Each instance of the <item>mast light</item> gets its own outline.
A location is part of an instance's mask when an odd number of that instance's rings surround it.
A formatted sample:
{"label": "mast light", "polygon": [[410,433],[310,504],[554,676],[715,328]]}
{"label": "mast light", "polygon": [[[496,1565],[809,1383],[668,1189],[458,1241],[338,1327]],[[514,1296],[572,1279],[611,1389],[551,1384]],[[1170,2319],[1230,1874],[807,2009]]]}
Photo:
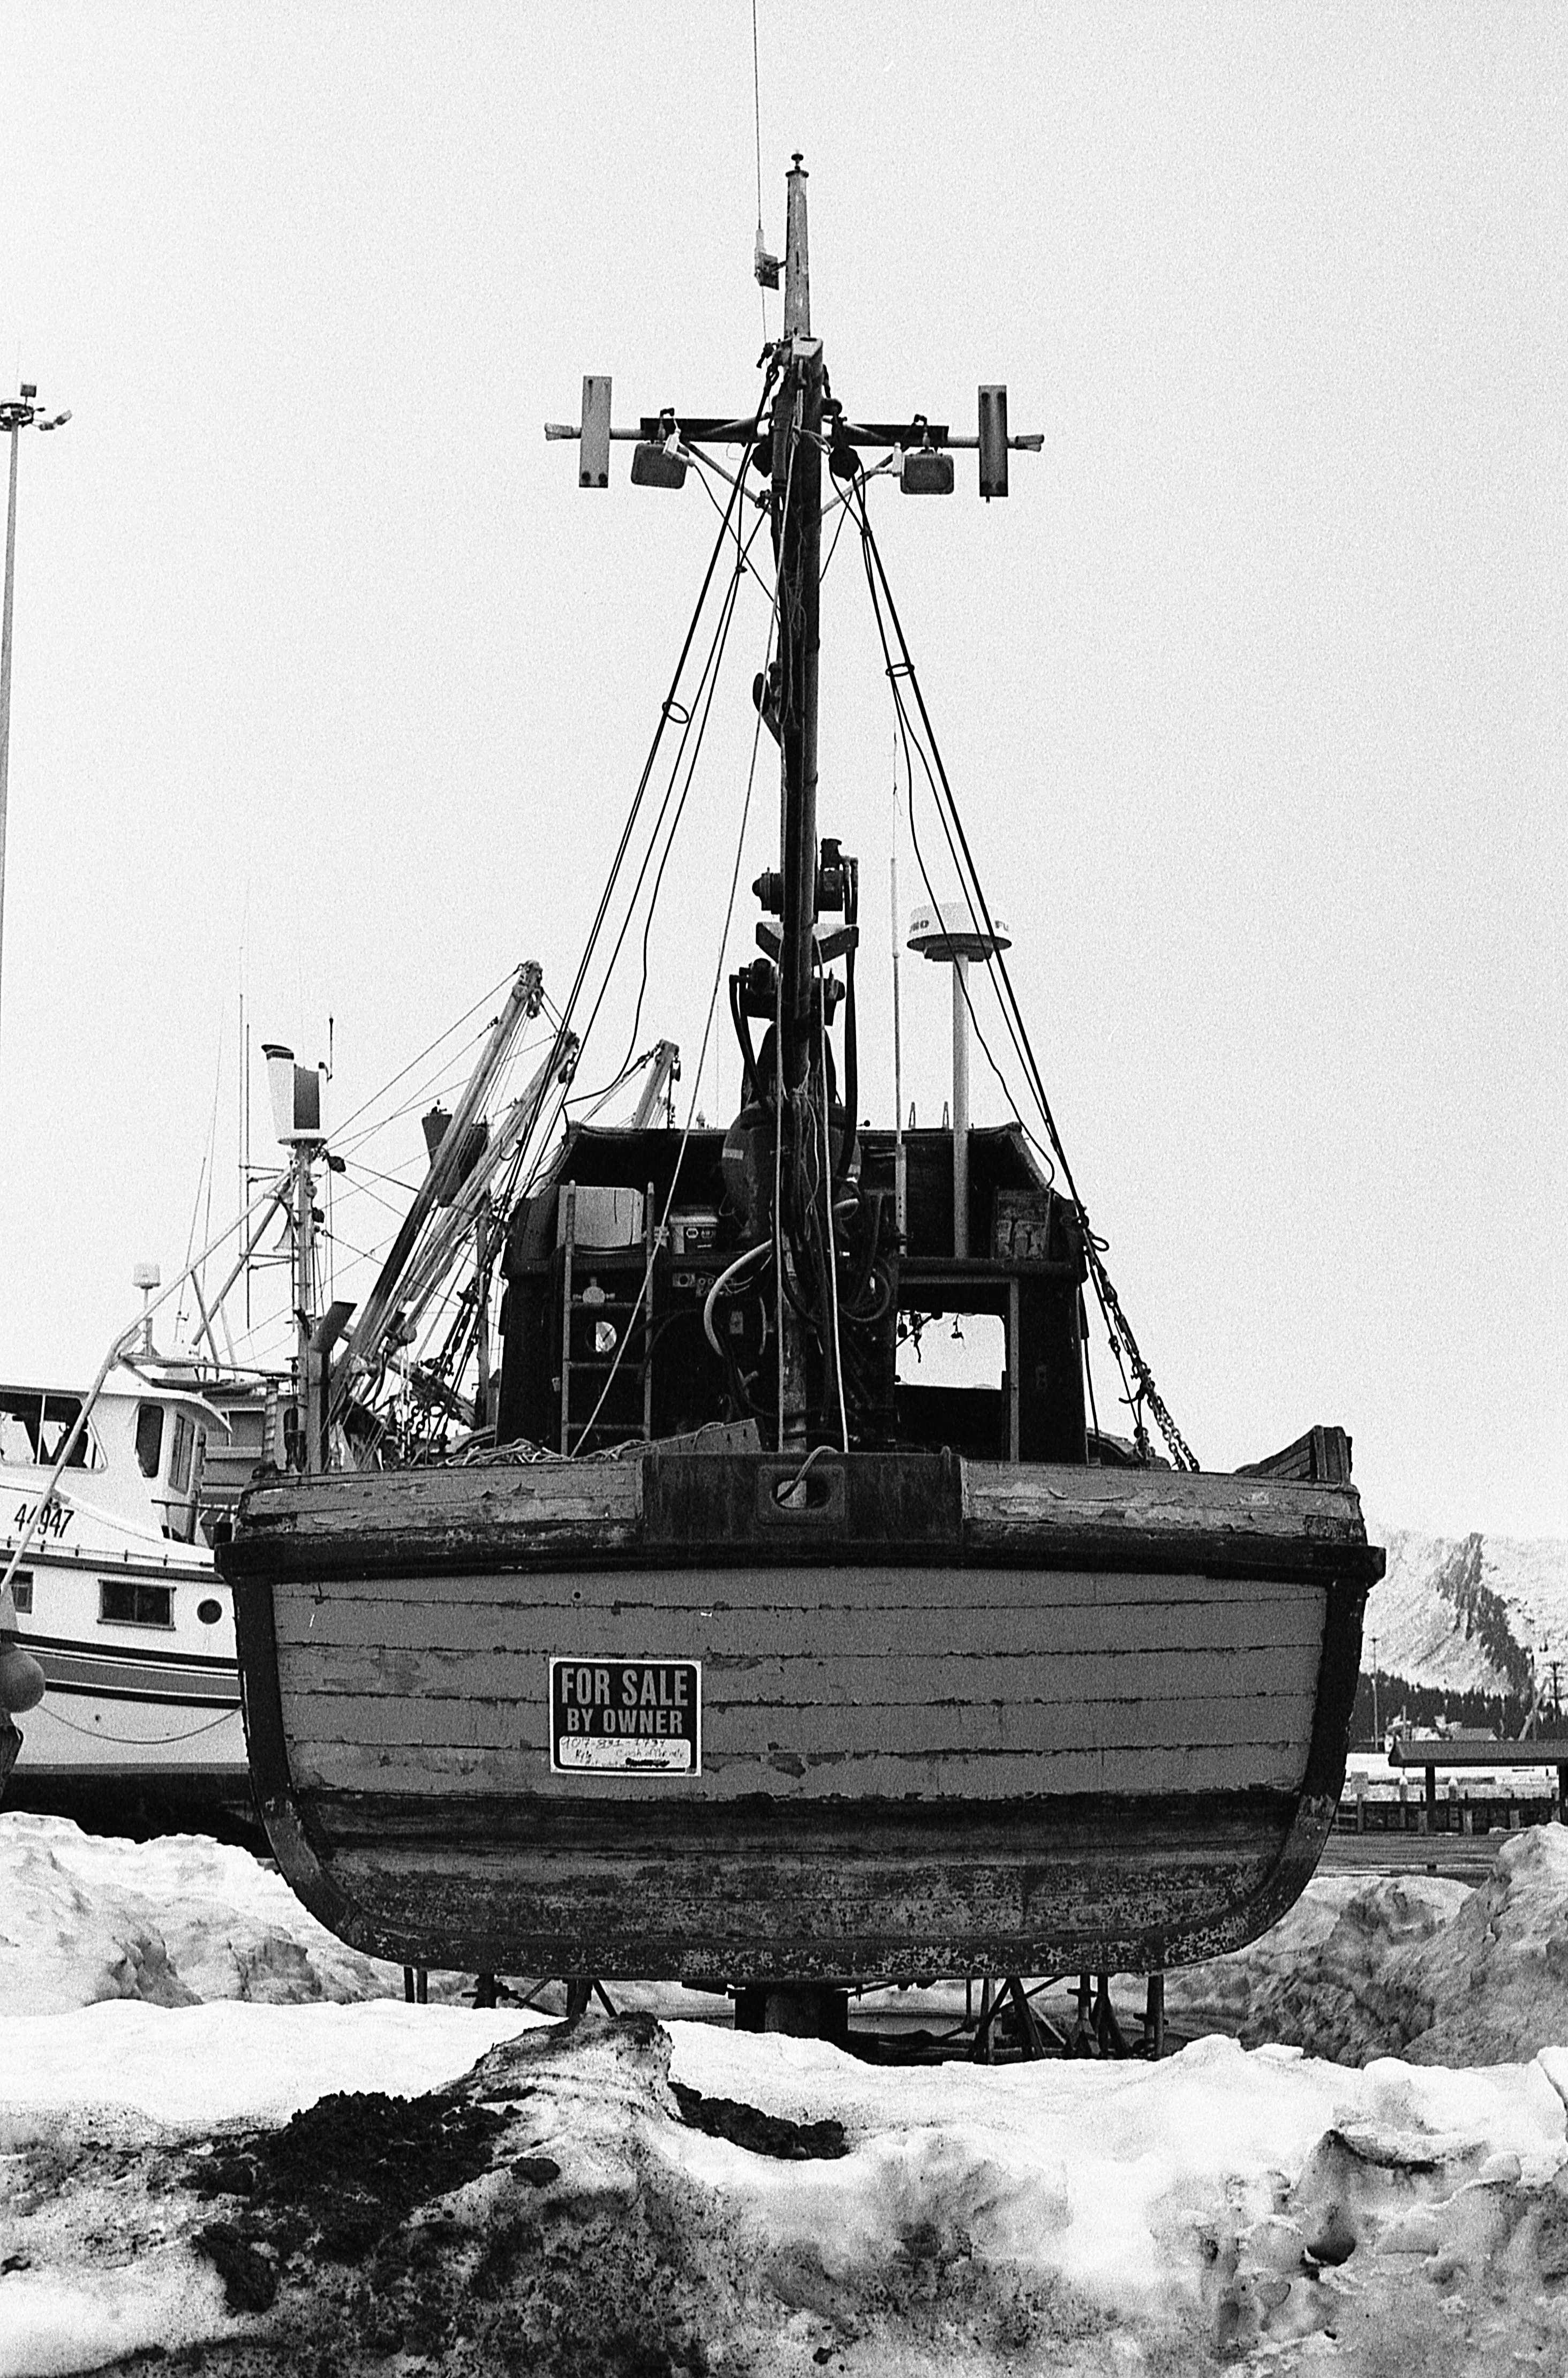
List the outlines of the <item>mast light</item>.
{"label": "mast light", "polygon": [[924,417],[917,416],[913,426],[921,431],[921,444],[905,447],[901,457],[899,479],[901,492],[907,495],[952,495],[955,482],[954,465],[951,454],[940,450]]}
{"label": "mast light", "polygon": [[689,464],[680,450],[680,432],[672,409],[667,407],[659,415],[656,438],[640,440],[633,449],[631,475],[633,485],[675,489],[683,486]]}

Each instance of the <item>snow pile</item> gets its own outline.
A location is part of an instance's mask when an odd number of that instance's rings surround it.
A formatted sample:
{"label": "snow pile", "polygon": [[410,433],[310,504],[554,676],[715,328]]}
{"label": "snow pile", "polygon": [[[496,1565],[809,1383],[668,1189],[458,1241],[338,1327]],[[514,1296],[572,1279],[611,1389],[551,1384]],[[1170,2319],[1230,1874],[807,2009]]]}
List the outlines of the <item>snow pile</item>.
{"label": "snow pile", "polygon": [[1531,2058],[1542,2048],[1568,2043],[1568,1830],[1553,1823],[1503,1837],[1490,1873],[1478,1888],[1436,1877],[1320,1878],[1275,1929],[1233,1956],[1167,1976],[1166,2011],[1181,2029],[1220,2028],[1248,2044],[1289,2043],[1339,2061],[1360,2064],[1393,2053],[1417,2062],[1494,2064]]}
{"label": "snow pile", "polygon": [[1369,1534],[1388,1550],[1387,1574],[1368,1597],[1363,1643],[1377,1639],[1379,1669],[1414,1684],[1445,1690],[1527,1695],[1534,1664],[1534,1646],[1568,1643],[1568,1542],[1557,1539],[1526,1541],[1482,1536],[1445,1540],[1405,1529],[1382,1530],[1369,1522]]}
{"label": "snow pile", "polygon": [[[86,2370],[146,2344],[250,2343],[267,2359],[361,2378],[402,2354],[442,2373],[816,2371],[928,2378],[1043,2370],[1109,2378],[1206,2368],[1251,2353],[1257,2367],[1293,2371],[1327,2353],[1345,2371],[1512,2368],[1511,2355],[1568,2360],[1568,2181],[1563,2100],[1568,2058],[1457,2073],[1381,2061],[1360,2072],[1212,2038],[1159,2065],[1073,2063],[893,2071],[861,2064],[825,2045],[639,2017],[502,2035],[510,2017],[387,2006],[268,2008],[99,2008],[54,2019],[65,2028],[136,2027],[170,2044],[203,2023],[227,2026],[205,2125],[189,2096],[170,2127],[82,2102],[103,2085],[103,2062],[85,2054],[79,2095],[61,2057],[51,2123],[13,2123],[0,2228],[0,2374]],[[416,2084],[478,2055],[465,2077],[425,2098],[323,2097],[285,2130],[211,2129],[219,2109],[233,2122],[248,2072],[256,2096],[245,2120],[279,2121],[281,2070],[336,2062],[339,2086]],[[0,2123],[19,2032],[0,2022]]]}
{"label": "snow pile", "polygon": [[164,2008],[223,1998],[288,2004],[319,2000],[344,2001],[402,1993],[401,1971],[349,1951],[306,1911],[284,1881],[244,1850],[191,1835],[141,1843],[88,1835],[66,1820],[16,1812],[0,1815],[0,2013],[35,2014],[110,1999],[134,1999]]}
{"label": "snow pile", "polygon": [[446,2086],[489,2048],[536,2018],[380,2002],[357,2005],[164,2007],[108,2002],[54,2016],[0,2017],[0,2378],[90,2370],[143,2348],[174,2348],[233,2331],[217,2272],[193,2247],[193,2208],[170,2192],[171,2174],[189,2158],[175,2147],[236,2120],[279,2124],[334,2089],[409,2095]]}
{"label": "snow pile", "polygon": [[1568,1832],[1555,1826],[1510,1837],[1480,1890],[1429,1877],[1322,1879],[1264,1942],[1167,1982],[1174,2021],[1299,2037],[1346,2060],[1210,2036],[1164,2060],[884,2068],[811,2042],[643,2014],[563,2025],[525,2012],[403,2004],[400,1975],[342,1951],[247,1854],[207,1843],[111,1844],[27,1816],[0,1820],[0,2378],[90,2370],[149,2348],[222,2347],[226,2368],[301,2366],[361,2378],[416,2360],[434,2374],[779,2372],[786,2378],[988,2378],[1048,2370],[1066,2378],[1149,2378],[1236,2363],[1285,2373],[1330,2360],[1355,2375],[1568,2367]]}
{"label": "snow pile", "polygon": [[280,2123],[332,2089],[417,2095],[450,2081],[495,2041],[549,2020],[521,2010],[475,2012],[467,2008],[408,2006],[400,1998],[345,2005],[266,2006],[223,2002],[175,2011],[114,2000],[51,2016],[0,2019],[0,2154],[47,2133],[54,2113],[64,2107],[99,2120],[199,2129],[240,2120]]}

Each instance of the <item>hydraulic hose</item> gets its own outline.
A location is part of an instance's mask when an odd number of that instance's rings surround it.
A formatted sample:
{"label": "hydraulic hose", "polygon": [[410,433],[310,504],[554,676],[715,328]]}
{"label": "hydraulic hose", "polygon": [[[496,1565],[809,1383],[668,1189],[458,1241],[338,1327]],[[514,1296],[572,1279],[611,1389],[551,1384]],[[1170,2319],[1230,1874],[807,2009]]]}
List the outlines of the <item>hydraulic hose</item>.
{"label": "hydraulic hose", "polygon": [[764,1241],[745,1250],[716,1279],[706,1298],[703,1312],[704,1329],[711,1347],[721,1362],[726,1361],[725,1351],[713,1324],[713,1315],[718,1301],[728,1286],[754,1263],[772,1252],[769,1242]]}

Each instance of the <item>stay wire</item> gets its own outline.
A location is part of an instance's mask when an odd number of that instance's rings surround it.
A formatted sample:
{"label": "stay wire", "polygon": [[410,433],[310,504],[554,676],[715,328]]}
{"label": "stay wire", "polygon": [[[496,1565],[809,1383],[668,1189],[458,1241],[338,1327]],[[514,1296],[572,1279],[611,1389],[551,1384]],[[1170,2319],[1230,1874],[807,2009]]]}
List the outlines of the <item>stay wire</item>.
{"label": "stay wire", "polygon": [[[914,802],[913,762],[908,716],[899,689],[899,678],[913,671],[907,656],[901,665],[893,660],[868,556],[866,559],[867,581],[894,704],[896,731],[903,750],[911,845],[929,899],[935,905],[936,897],[920,844]],[[1015,1103],[1014,1091],[994,1053],[966,982],[961,986],[971,1026],[995,1078],[1009,1103]],[[940,799],[926,754],[917,742],[922,766],[931,789],[939,822],[943,823],[956,871],[960,871],[951,835],[943,818]],[[1019,1127],[1045,1167],[1048,1181],[1055,1179],[1056,1159],[1019,1118]],[[999,1001],[1000,1011],[1020,1064],[1029,1074],[1024,1053],[1006,1005]],[[869,525],[863,518],[863,490],[861,494],[862,548]]]}
{"label": "stay wire", "polygon": [[[887,671],[894,702],[896,731],[902,743],[907,789],[907,803],[911,846],[929,901],[935,907],[936,897],[923,857],[916,819],[912,756],[908,718],[898,688],[896,668],[889,667]],[[966,981],[960,986],[972,1028],[995,1080],[1008,1104],[1016,1106],[1015,1093],[993,1051]],[[1048,1183],[1055,1181],[1057,1168],[1055,1158],[1020,1116],[1019,1126],[1045,1169]],[[940,822],[940,810],[929,765],[922,750],[920,756]],[[1000,1010],[1020,1063],[1024,1062],[1005,1007]]]}
{"label": "stay wire", "polygon": [[[763,717],[759,709],[754,731],[754,742],[713,984],[684,1125],[669,1189],[635,1307],[622,1335],[598,1399],[578,1439],[579,1447],[591,1435],[618,1372],[635,1321],[649,1297],[656,1255],[664,1242],[694,1119],[724,970],[742,869],[754,786]],[[770,619],[764,669],[766,674],[778,625],[777,595]]]}
{"label": "stay wire", "polygon": [[[910,740],[907,717],[897,680],[901,673],[912,674],[912,666],[906,661],[902,671],[890,664],[887,672],[894,697],[895,711],[904,740],[906,765],[909,777],[909,812],[911,844],[929,900],[935,907],[937,899],[922,851],[914,805],[912,769],[910,765]],[[1096,1298],[1106,1324],[1108,1344],[1121,1376],[1125,1401],[1136,1416],[1136,1404],[1118,1339],[1109,1318],[1097,1276],[1094,1279]],[[917,739],[916,745],[956,874],[964,881],[952,831],[944,813],[936,784],[924,751]],[[1007,1097],[1011,1100],[1013,1092],[993,1056],[979,1020],[967,982],[960,986],[969,1017],[994,1072]],[[998,996],[999,1007],[1015,1052],[1028,1077],[1029,1065],[1007,1006]],[[1055,1166],[1053,1159],[1026,1125],[1022,1125],[1028,1139],[1045,1162],[1049,1175],[1055,1176]],[[965,886],[965,895],[972,923],[978,925],[973,900]],[[870,588],[880,631],[882,625],[874,582]],[[1089,1234],[1087,1219],[1074,1192],[1074,1199],[1088,1238]],[[1088,1350],[1086,1345],[1085,1359],[1088,1364]],[[1091,1401],[1092,1406],[1092,1387],[1091,1383]]]}
{"label": "stay wire", "polygon": [[[1121,1377],[1124,1401],[1136,1415],[1135,1399],[1118,1339],[1104,1310],[1104,1300],[1096,1278],[1095,1294],[1106,1325],[1108,1344]],[[970,1019],[995,1076],[1010,1102],[1014,1094],[989,1048],[967,981],[959,985]],[[911,845],[929,901],[936,907],[936,896],[922,850],[914,807],[912,770],[909,777],[909,816]],[[950,832],[946,826],[930,766],[922,749],[920,756],[939,820],[943,825],[956,872],[960,872]],[[1055,1179],[1056,1168],[1054,1158],[1024,1123],[1019,1122],[1026,1137],[1045,1165],[1048,1178]],[[906,766],[909,753],[908,732],[902,703],[894,685],[895,710],[905,737]],[[999,999],[998,1004],[1020,1063],[1025,1062],[1005,1004]],[[1092,1412],[1094,1400],[1087,1339],[1085,1342],[1085,1368]],[[1078,1209],[1087,1235],[1087,1218]],[[1095,1433],[1099,1435],[1097,1412],[1094,1416]]]}
{"label": "stay wire", "polygon": [[[828,1283],[834,1371],[843,1452],[848,1456],[850,1446],[841,1351],[839,1304],[833,1205],[833,1182],[830,1129],[830,1102],[828,1095],[826,978],[821,953],[815,952],[819,991],[819,1036],[823,1109],[823,1198],[826,1237],[826,1264]],[[854,1127],[853,1115],[847,1119],[851,1133]]]}
{"label": "stay wire", "polygon": [[[648,898],[641,945],[641,976],[630,1041],[633,1046],[638,1036],[649,977],[651,931],[665,874],[688,799],[706,734],[737,601],[742,570],[749,561],[751,547],[765,522],[759,519],[742,546],[737,538],[737,561],[704,683],[700,684],[696,701],[701,706],[694,740],[685,765],[685,776]],[[648,849],[650,859],[668,804],[668,795]],[[639,895],[648,862],[645,859],[633,898],[633,908]],[[678,773],[685,754],[684,740],[675,767]]]}
{"label": "stay wire", "polygon": [[[650,1291],[654,1257],[663,1241],[693,1124],[723,974],[744,850],[744,844],[754,790],[763,717],[759,707],[754,727],[753,750],[724,923],[721,931],[716,972],[685,1124],[671,1179],[671,1183],[641,1289],[631,1317],[621,1338],[594,1411],[579,1435],[577,1444],[583,1444],[595,1427],[622,1361],[632,1328]],[[782,597],[781,582],[776,582],[772,594],[764,670],[765,679],[771,659],[778,629]],[[735,532],[739,559],[729,591],[730,614],[744,557],[739,531]],[[728,534],[741,487],[739,479],[720,527],[720,540]],[[770,371],[754,426],[754,441],[775,375]],[[717,560],[717,549],[709,567],[708,578]],[[791,450],[790,474],[792,478],[794,454]],[[747,539],[744,551],[748,554],[751,539]]]}
{"label": "stay wire", "polygon": [[[658,834],[657,823],[590,1014],[573,1049],[569,1044],[573,1015],[585,982],[654,770],[666,727],[679,713],[682,719],[682,749],[693,715],[676,699],[720,556],[730,534],[744,485],[740,474],[721,512],[718,529],[654,734],[587,939],[566,1000],[559,1008],[547,1002],[556,1024],[555,1047],[567,1075],[545,1144],[566,1111],[570,1082],[581,1063],[592,1029],[602,1007]],[[513,1158],[497,1203],[509,1208],[523,1172],[527,1148],[537,1137],[537,1125]],[[777,377],[777,366],[770,357],[748,443],[754,444]],[[732,609],[733,587],[727,587],[726,606]],[[669,785],[681,764],[679,749]],[[660,817],[669,804],[668,788]],[[530,1180],[538,1171],[537,1158]]]}
{"label": "stay wire", "polygon": [[333,1136],[334,1147],[347,1130],[448,1039],[459,1031],[505,991],[516,977],[510,971],[497,984],[481,995],[464,1014],[450,1025],[418,1053],[343,1120]]}
{"label": "stay wire", "polygon": [[[743,492],[743,478],[739,476],[719,521],[719,526],[648,751],[572,988],[561,1008],[558,1044],[562,1047],[590,968],[657,761],[666,726],[680,708],[678,692],[720,556],[731,534],[731,522]],[[778,365],[770,356],[749,443],[754,445],[777,378]],[[604,998],[602,990],[580,1039],[574,1060],[579,1063]]]}
{"label": "stay wire", "polygon": [[[1087,1260],[1114,1351],[1120,1357],[1119,1338],[1138,1378],[1138,1398],[1129,1398],[1137,1434],[1146,1446],[1140,1408],[1146,1400],[1177,1466],[1196,1471],[1199,1465],[1157,1388],[1152,1371],[1143,1358],[1102,1259],[1104,1242],[1095,1235],[1073,1176],[1002,950],[996,949],[992,962],[1006,993],[1004,1015],[1011,1008],[1009,1027],[1084,1232]],[[861,511],[863,549],[875,570],[911,684],[943,796],[937,809],[973,921],[983,920],[988,939],[997,940],[995,928],[941,755],[862,495]],[[955,831],[964,858],[961,869],[952,842]]]}

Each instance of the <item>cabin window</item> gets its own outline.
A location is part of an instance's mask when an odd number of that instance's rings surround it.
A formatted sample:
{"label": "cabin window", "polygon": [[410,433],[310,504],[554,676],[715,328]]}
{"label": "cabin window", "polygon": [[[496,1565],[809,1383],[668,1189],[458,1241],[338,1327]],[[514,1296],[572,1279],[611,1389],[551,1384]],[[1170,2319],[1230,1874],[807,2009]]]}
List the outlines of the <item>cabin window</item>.
{"label": "cabin window", "polygon": [[199,1603],[197,1615],[200,1623],[209,1627],[218,1623],[223,1615],[221,1603],[215,1598],[206,1597]]}
{"label": "cabin window", "polygon": [[31,1573],[19,1570],[12,1579],[12,1592],[16,1610],[18,1615],[31,1615],[33,1611],[33,1579]]}
{"label": "cabin window", "polygon": [[182,1414],[175,1414],[175,1419],[173,1450],[170,1462],[170,1483],[175,1492],[182,1495],[189,1489],[194,1435],[193,1424]]}
{"label": "cabin window", "polygon": [[910,1306],[899,1310],[896,1375],[896,1404],[900,1440],[912,1446],[948,1448],[969,1459],[1003,1460],[1013,1453],[1011,1399],[1007,1392],[1007,1324],[997,1312],[938,1310]]}
{"label": "cabin window", "polygon": [[[0,1388],[0,1459],[27,1466],[54,1467],[82,1411],[81,1399],[76,1396]],[[73,1469],[101,1466],[89,1430],[82,1428],[66,1467]]]}
{"label": "cabin window", "polygon": [[136,1427],[136,1448],[139,1467],[144,1476],[156,1479],[160,1471],[164,1417],[163,1408],[154,1404],[144,1403],[139,1406]]}
{"label": "cabin window", "polygon": [[145,1583],[132,1579],[118,1578],[100,1579],[100,1620],[105,1623],[173,1628],[173,1587]]}
{"label": "cabin window", "polygon": [[1007,1331],[1002,1315],[989,1313],[923,1312],[906,1308],[899,1315],[897,1377],[899,1384],[947,1388],[1000,1390],[1007,1365]]}

